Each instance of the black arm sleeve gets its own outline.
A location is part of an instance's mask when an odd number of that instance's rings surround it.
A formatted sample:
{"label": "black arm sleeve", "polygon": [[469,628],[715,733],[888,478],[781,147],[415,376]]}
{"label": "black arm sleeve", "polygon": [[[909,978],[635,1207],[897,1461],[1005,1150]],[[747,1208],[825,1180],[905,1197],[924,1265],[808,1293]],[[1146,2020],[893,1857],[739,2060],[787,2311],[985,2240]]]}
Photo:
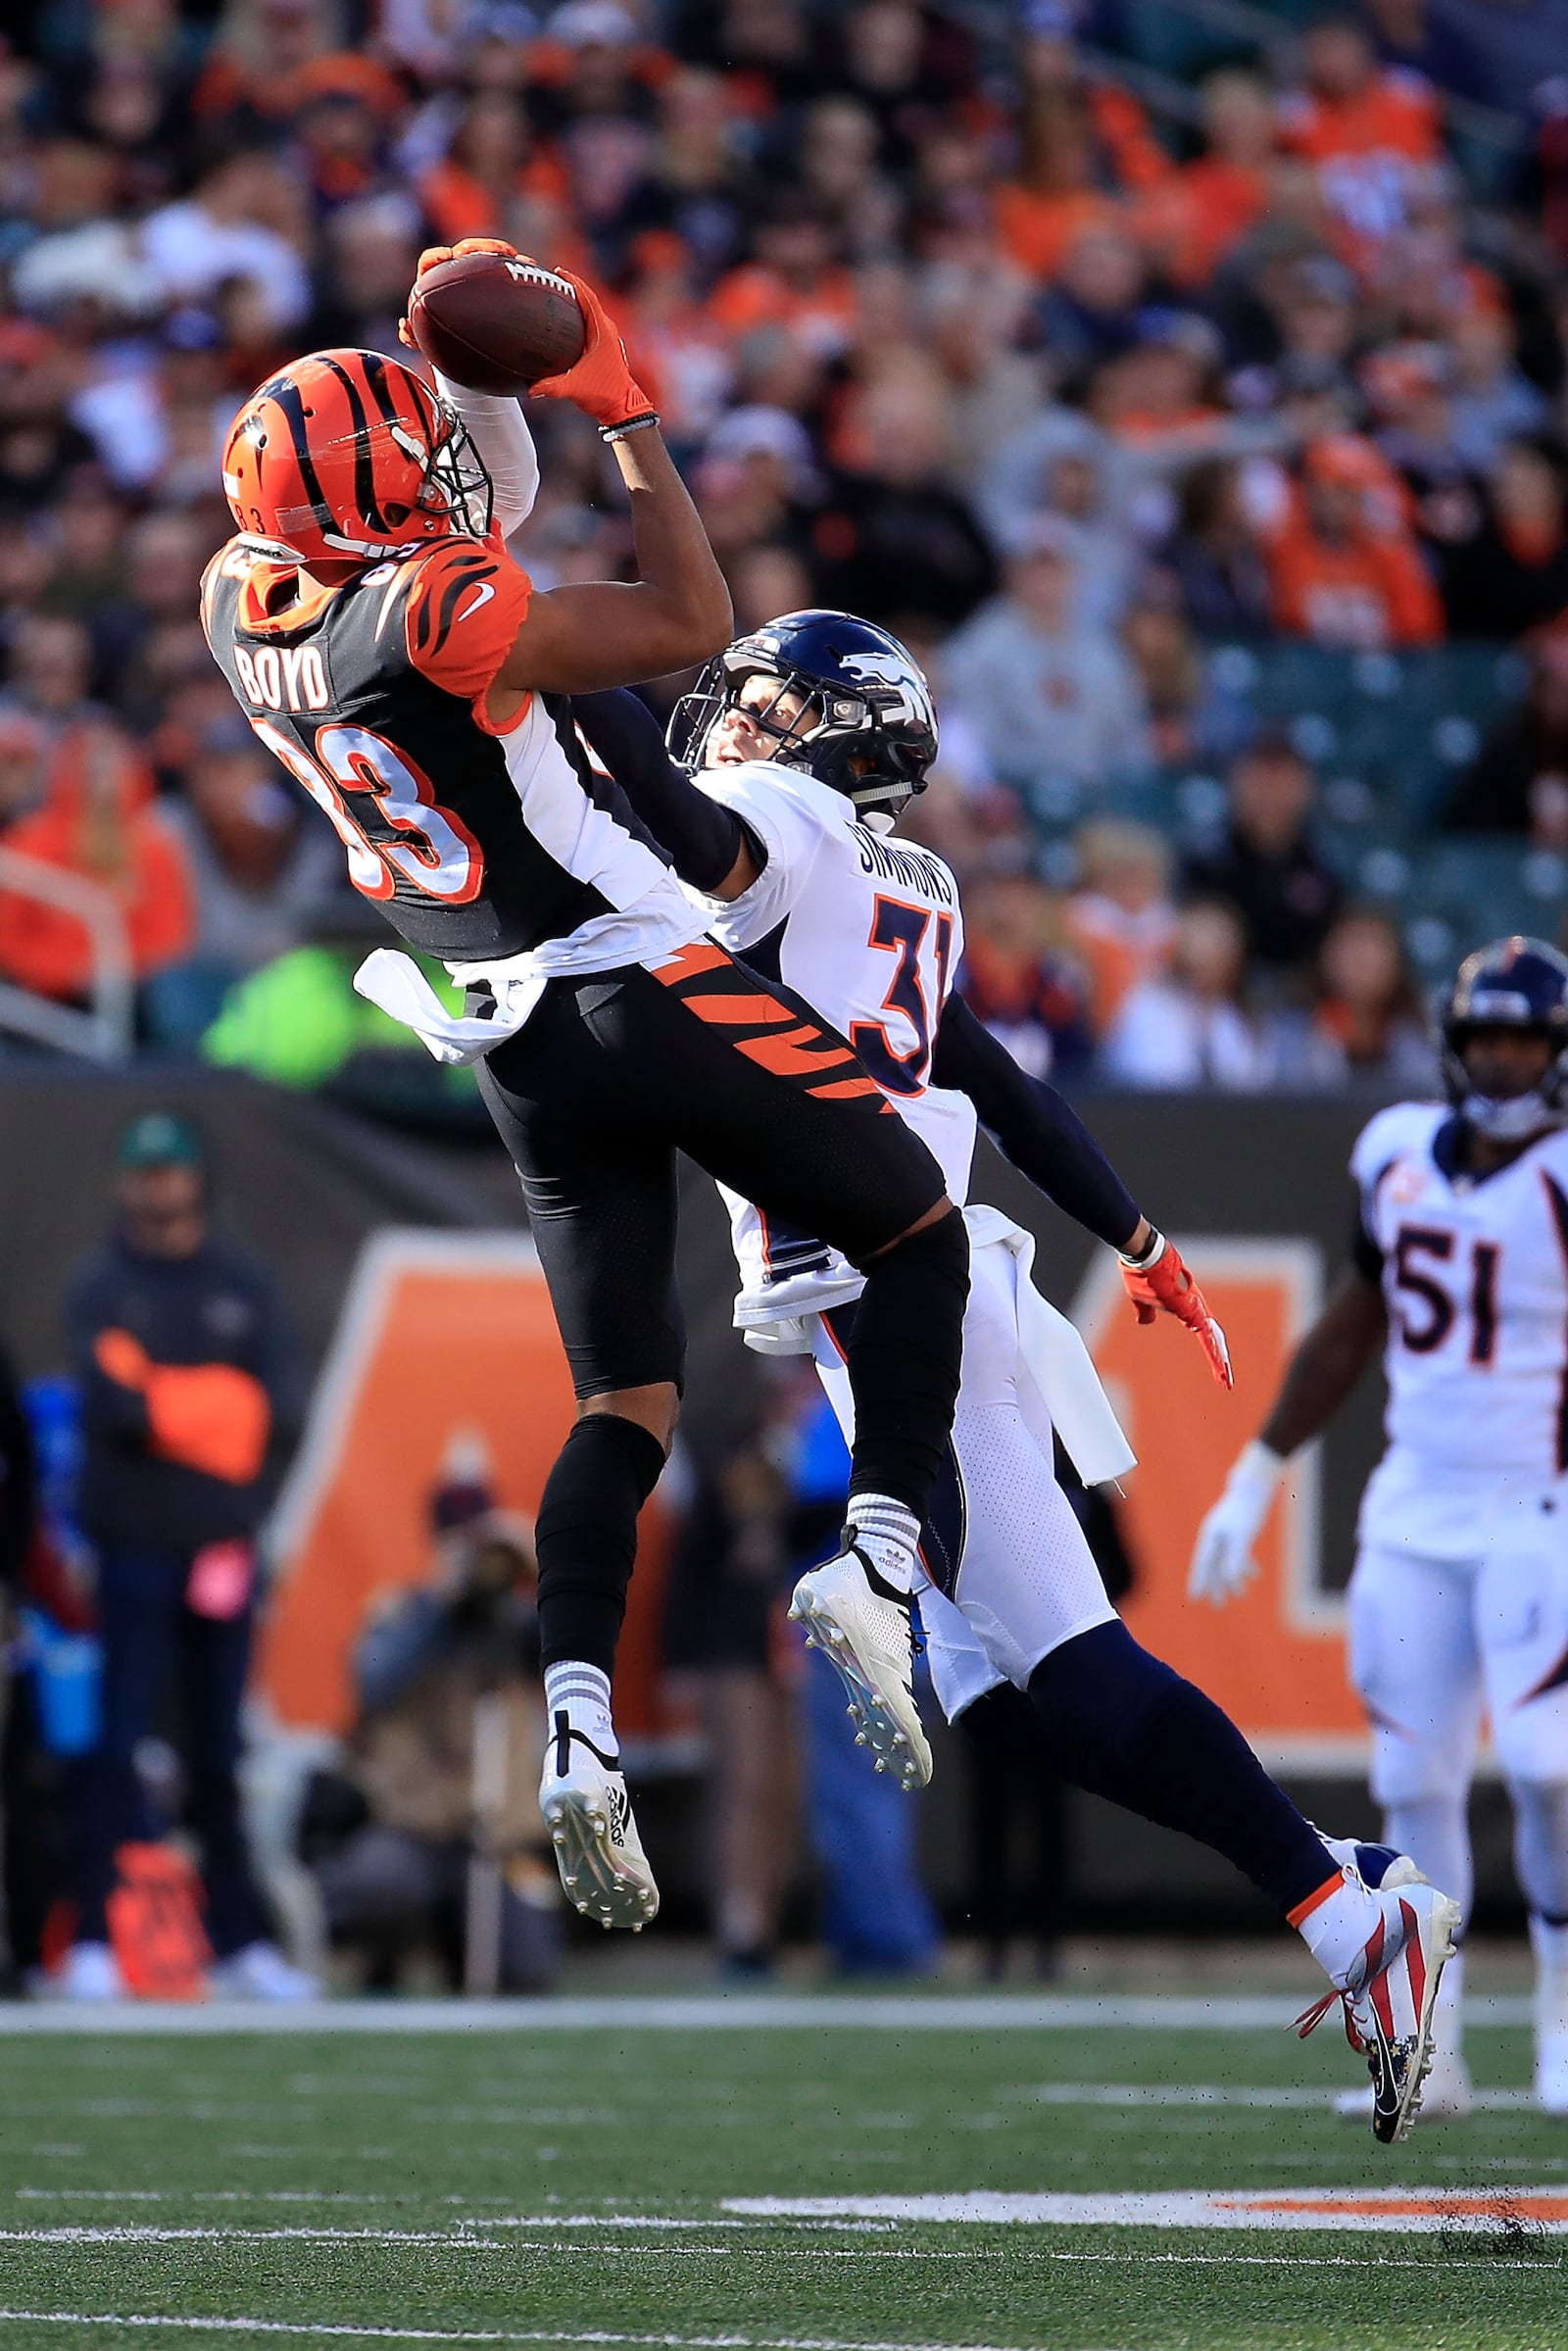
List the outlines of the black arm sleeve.
{"label": "black arm sleeve", "polygon": [[954,996],[943,1006],[931,1067],[932,1083],[965,1093],[1004,1155],[1053,1202],[1110,1247],[1124,1248],[1139,1225],[1141,1211],[1081,1120],[1054,1088],[1026,1074],[960,998]]}
{"label": "black arm sleeve", "polygon": [[623,689],[572,697],[572,714],[587,742],[654,836],[669,854],[679,877],[703,894],[711,895],[730,873],[743,849],[750,845],[761,862],[760,848],[734,812],[707,795],[669,759],[656,719],[636,695]]}

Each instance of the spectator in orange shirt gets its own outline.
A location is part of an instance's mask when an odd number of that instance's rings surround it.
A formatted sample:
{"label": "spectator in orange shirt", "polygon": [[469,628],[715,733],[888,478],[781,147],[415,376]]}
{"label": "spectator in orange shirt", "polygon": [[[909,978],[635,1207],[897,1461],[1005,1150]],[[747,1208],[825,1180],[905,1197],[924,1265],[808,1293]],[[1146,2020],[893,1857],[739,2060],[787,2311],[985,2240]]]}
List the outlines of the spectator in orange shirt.
{"label": "spectator in orange shirt", "polygon": [[1000,185],[993,200],[997,233],[1008,257],[1043,285],[1055,279],[1070,248],[1092,228],[1115,226],[1120,217],[1119,204],[1101,179],[1092,117],[1080,91],[1064,89],[1040,92],[1029,102],[1023,122],[1021,169],[1016,179]]}
{"label": "spectator in orange shirt", "polygon": [[[19,818],[5,833],[7,850],[95,884],[115,903],[123,918],[132,969],[138,979],[174,960],[188,949],[193,927],[192,889],[183,852],[151,803],[153,787],[150,771],[118,731],[96,720],[70,726],[55,747],[44,805]],[[0,893],[0,973],[21,985],[55,1001],[83,1002],[90,992],[93,972],[92,939],[79,916],[9,890]]]}
{"label": "spectator in orange shirt", "polygon": [[1377,452],[1358,436],[1331,435],[1309,446],[1302,461],[1302,502],[1268,548],[1277,628],[1326,646],[1370,650],[1428,644],[1444,635],[1443,612],[1437,591],[1399,515],[1400,485]]}
{"label": "spectator in orange shirt", "polygon": [[478,90],[464,111],[446,154],[417,177],[416,193],[437,241],[454,244],[464,237],[511,235],[518,201],[531,195],[561,198],[566,187],[565,172],[556,159],[536,146],[522,104],[512,91]]}
{"label": "spectator in orange shirt", "polygon": [[1429,82],[1405,70],[1380,68],[1368,34],[1352,17],[1331,19],[1309,29],[1303,41],[1304,87],[1284,100],[1281,110],[1281,141],[1290,152],[1315,167],[1326,198],[1358,235],[1375,241],[1400,227],[1404,218],[1404,185],[1411,169],[1439,164],[1443,157],[1440,103]]}
{"label": "spectator in orange shirt", "polygon": [[1270,167],[1277,153],[1278,135],[1274,105],[1263,82],[1244,72],[1224,72],[1211,76],[1203,88],[1204,154],[1153,183],[1133,214],[1138,234],[1155,267],[1175,285],[1185,289],[1205,286],[1222,261],[1261,217],[1269,202]]}
{"label": "spectator in orange shirt", "polygon": [[830,220],[811,197],[788,189],[779,194],[756,234],[754,260],[727,273],[716,287],[708,306],[711,318],[734,341],[761,327],[780,326],[817,356],[837,356],[851,341],[858,304],[854,278],[839,263]]}
{"label": "spectator in orange shirt", "polygon": [[1132,987],[1162,977],[1174,949],[1178,917],[1170,895],[1172,864],[1169,843],[1153,827],[1106,818],[1083,827],[1076,839],[1081,880],[1067,906],[1067,932],[1090,971],[1092,1022],[1097,1035],[1104,1035]]}

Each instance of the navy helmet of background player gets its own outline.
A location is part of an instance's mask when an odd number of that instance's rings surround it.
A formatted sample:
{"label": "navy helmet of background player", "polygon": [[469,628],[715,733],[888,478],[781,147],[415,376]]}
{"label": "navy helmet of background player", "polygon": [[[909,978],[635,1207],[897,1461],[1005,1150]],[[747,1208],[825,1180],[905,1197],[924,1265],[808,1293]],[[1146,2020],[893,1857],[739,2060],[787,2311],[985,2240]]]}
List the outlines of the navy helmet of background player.
{"label": "navy helmet of background player", "polygon": [[[681,699],[670,723],[670,750],[691,772],[709,764],[715,729],[758,678],[768,681],[773,693],[749,701],[746,713],[752,726],[774,743],[771,757],[847,795],[861,812],[894,821],[911,798],[925,789],[927,772],[940,748],[937,715],[928,682],[906,649],[885,629],[849,614],[826,610],[807,610],[784,616],[731,643],[705,666],[692,693]],[[780,707],[786,697],[808,706],[787,716]]]}
{"label": "navy helmet of background player", "polygon": [[[1516,1142],[1568,1123],[1568,958],[1541,941],[1516,935],[1476,951],[1461,966],[1442,1015],[1444,1076],[1448,1096],[1469,1126],[1494,1142]],[[1511,1095],[1482,1094],[1466,1065],[1465,1050],[1477,1029],[1517,1028],[1555,1041],[1557,1051],[1540,1080]]]}

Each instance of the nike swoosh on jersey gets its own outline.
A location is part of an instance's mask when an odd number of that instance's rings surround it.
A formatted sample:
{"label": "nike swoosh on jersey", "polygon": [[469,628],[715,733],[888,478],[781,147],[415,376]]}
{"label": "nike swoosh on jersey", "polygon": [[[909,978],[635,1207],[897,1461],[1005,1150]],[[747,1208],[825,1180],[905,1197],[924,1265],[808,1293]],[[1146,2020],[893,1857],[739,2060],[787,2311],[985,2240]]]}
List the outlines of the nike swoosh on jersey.
{"label": "nike swoosh on jersey", "polygon": [[454,616],[458,622],[470,616],[486,603],[495,597],[494,585],[485,581],[476,587],[472,600],[460,612]]}

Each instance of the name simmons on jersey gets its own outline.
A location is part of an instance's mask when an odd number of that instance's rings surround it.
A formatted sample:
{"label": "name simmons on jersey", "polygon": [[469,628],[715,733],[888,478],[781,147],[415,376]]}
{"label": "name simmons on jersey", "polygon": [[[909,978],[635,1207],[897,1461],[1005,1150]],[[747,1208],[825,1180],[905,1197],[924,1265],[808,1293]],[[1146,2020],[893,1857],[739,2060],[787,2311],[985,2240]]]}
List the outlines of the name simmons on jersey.
{"label": "name simmons on jersey", "polygon": [[1380,1113],[1361,1134],[1350,1162],[1360,1197],[1364,1270],[1377,1269],[1388,1312],[1386,1457],[1367,1492],[1362,1540],[1399,1540],[1439,1555],[1473,1547],[1477,1530],[1452,1503],[1454,1487],[1476,1490],[1475,1510],[1494,1509],[1497,1489],[1545,1489],[1568,1473],[1568,1132],[1550,1132],[1494,1174],[1478,1179],[1455,1164],[1458,1122],[1447,1106],[1409,1102]]}
{"label": "name simmons on jersey", "polygon": [[[942,859],[926,850],[891,842],[864,826],[847,798],[804,773],[766,762],[705,770],[702,785],[741,816],[766,855],[762,874],[738,900],[710,909],[712,936],[794,991],[852,1045],[864,1066],[936,1156],[955,1201],[966,1200],[976,1130],[975,1113],[966,1097],[928,1082],[936,1030],[963,948],[962,916],[956,882]],[[726,1192],[742,1284],[735,1319],[743,1328],[825,1307],[859,1295],[860,1276],[814,1236],[788,1231]]]}
{"label": "name simmons on jersey", "polygon": [[569,936],[595,917],[619,915],[616,960],[631,962],[665,952],[691,937],[691,910],[663,856],[615,785],[592,766],[564,698],[533,693],[504,730],[489,724],[485,701],[526,613],[532,585],[500,544],[458,537],[362,570],[333,588],[315,583],[283,550],[240,535],[218,554],[202,581],[202,620],[210,647],[258,737],[319,808],[342,842],[353,886],[376,902],[409,944],[453,963],[500,960]]}

